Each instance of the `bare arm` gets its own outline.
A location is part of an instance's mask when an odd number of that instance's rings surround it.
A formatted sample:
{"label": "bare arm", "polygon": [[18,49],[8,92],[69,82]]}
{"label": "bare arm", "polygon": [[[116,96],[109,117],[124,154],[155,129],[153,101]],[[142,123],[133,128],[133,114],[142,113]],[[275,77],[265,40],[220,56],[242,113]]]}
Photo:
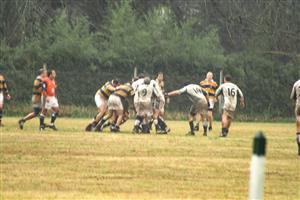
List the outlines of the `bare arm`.
{"label": "bare arm", "polygon": [[174,91],[170,92],[169,91],[168,96],[172,97],[181,95],[179,94],[181,93],[177,90]]}

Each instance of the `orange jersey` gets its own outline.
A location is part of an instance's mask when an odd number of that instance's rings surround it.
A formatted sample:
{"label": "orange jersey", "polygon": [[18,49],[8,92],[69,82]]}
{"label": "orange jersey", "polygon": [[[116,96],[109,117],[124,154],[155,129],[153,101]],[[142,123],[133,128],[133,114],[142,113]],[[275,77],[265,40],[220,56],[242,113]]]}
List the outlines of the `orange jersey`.
{"label": "orange jersey", "polygon": [[205,79],[206,80],[204,80],[200,82],[200,86],[202,87],[205,92],[207,92],[208,95],[214,97],[215,95],[216,89],[218,88],[218,84],[215,81],[211,80],[213,81],[209,81]]}
{"label": "orange jersey", "polygon": [[45,83],[45,88],[44,90],[46,95],[49,96],[55,96],[55,93],[56,85],[55,81],[50,79],[51,78],[46,77],[48,78],[46,78],[42,81]]}

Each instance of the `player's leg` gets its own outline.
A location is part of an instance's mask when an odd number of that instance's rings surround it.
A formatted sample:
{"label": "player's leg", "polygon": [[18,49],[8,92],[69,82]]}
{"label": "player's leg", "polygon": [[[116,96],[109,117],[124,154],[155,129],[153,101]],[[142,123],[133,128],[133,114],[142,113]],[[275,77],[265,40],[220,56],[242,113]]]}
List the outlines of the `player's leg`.
{"label": "player's leg", "polygon": [[0,92],[0,126],[2,126],[2,121],[3,113],[4,101],[4,97],[3,92]]}
{"label": "player's leg", "polygon": [[123,116],[123,112],[124,114],[123,110],[118,110],[116,111],[115,111],[117,118],[117,120],[115,125],[111,126],[111,132],[119,132],[120,130],[120,126],[122,122]]}
{"label": "player's leg", "polygon": [[208,115],[206,113],[202,113],[201,116],[201,118],[203,126],[203,136],[207,136],[208,124]]}
{"label": "player's leg", "polygon": [[143,121],[143,116],[141,114],[141,109],[142,109],[140,104],[142,103],[137,102],[137,101],[136,99],[134,105],[136,113],[136,118],[134,123],[134,127],[132,132],[135,133],[139,133],[140,131],[140,127]]}
{"label": "player's leg", "polygon": [[51,106],[51,110],[53,111],[51,115],[51,119],[50,124],[48,127],[56,131],[57,129],[55,125],[55,122],[59,114],[59,106],[58,101],[56,97],[52,97],[49,103]]}
{"label": "player's leg", "polygon": [[159,104],[158,111],[159,109],[158,115],[159,113],[158,122],[159,123],[162,130],[162,132],[160,133],[166,134],[171,131],[170,128],[169,129],[164,119],[164,113],[165,113],[164,109],[165,103],[164,101],[160,101]]}
{"label": "player's leg", "polygon": [[50,125],[48,127],[56,131],[57,131],[57,129],[55,125],[55,122],[59,114],[59,107],[53,107],[51,108],[53,112],[52,112],[51,116]]}
{"label": "player's leg", "polygon": [[223,111],[221,118],[222,118],[222,128],[220,136],[222,137],[226,137],[227,132],[227,128],[226,128],[228,125],[228,118],[227,114]]}
{"label": "player's leg", "polygon": [[233,119],[233,112],[225,110],[224,109],[222,116],[222,128],[221,137],[226,137],[228,134],[232,119]]}
{"label": "player's leg", "polygon": [[146,114],[145,116],[144,114],[144,118],[142,126],[142,133],[150,133],[150,129],[149,120],[150,116]]}
{"label": "player's leg", "polygon": [[296,139],[298,147],[298,154],[300,157],[300,105],[296,105],[296,113],[295,111],[296,117],[296,123],[297,131],[296,135],[297,135]]}
{"label": "player's leg", "polygon": [[107,114],[103,117],[93,129],[93,131],[97,131],[101,132],[103,128],[103,126],[107,120],[108,120],[113,116],[114,112],[113,110],[108,110]]}
{"label": "player's leg", "polygon": [[34,106],[33,108],[33,112],[30,113],[18,121],[19,127],[21,129],[23,129],[25,122],[30,120],[34,118],[40,114],[41,110],[40,106]]}
{"label": "player's leg", "polygon": [[40,123],[39,127],[40,131],[44,130],[45,128],[45,122],[44,124],[45,117],[47,113],[47,108],[43,108],[40,114]]}
{"label": "player's leg", "polygon": [[209,103],[208,114],[209,127],[209,131],[213,130],[212,129],[213,115],[213,111],[215,100],[213,99],[209,99]]}
{"label": "player's leg", "polygon": [[196,110],[195,105],[192,105],[190,109],[188,121],[189,122],[190,132],[189,131],[188,135],[195,135],[195,132],[194,121],[196,118],[197,113]]}
{"label": "player's leg", "polygon": [[195,131],[199,131],[200,127],[200,123],[202,120],[201,116],[202,115],[198,114],[196,116],[196,122],[197,122],[195,126]]}

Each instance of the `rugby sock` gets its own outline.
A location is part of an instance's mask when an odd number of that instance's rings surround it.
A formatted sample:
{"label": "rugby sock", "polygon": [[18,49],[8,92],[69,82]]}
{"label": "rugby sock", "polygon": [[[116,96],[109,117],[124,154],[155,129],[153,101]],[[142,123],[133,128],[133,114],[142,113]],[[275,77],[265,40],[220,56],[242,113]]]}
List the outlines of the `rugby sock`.
{"label": "rugby sock", "polygon": [[0,109],[0,124],[1,124],[3,113],[2,109],[1,111]]}
{"label": "rugby sock", "polygon": [[191,132],[192,133],[194,133],[194,125],[193,121],[190,121],[189,124]]}
{"label": "rugby sock", "polygon": [[297,133],[297,138],[296,138],[298,146],[298,155],[300,155],[300,132]]}
{"label": "rugby sock", "polygon": [[40,117],[40,126],[44,125],[45,116],[41,114]]}
{"label": "rugby sock", "polygon": [[58,113],[54,112],[53,114],[52,112],[51,119],[51,124],[53,125],[58,115]]}
{"label": "rugby sock", "polygon": [[160,131],[159,130],[158,120],[156,119],[154,119],[153,122],[155,126],[156,132]]}
{"label": "rugby sock", "polygon": [[142,122],[143,121],[143,117],[141,116],[136,116],[135,125],[135,126],[139,126]]}
{"label": "rugby sock", "polygon": [[165,130],[167,126],[166,123],[161,119],[163,118],[158,117],[158,124],[162,130]]}
{"label": "rugby sock", "polygon": [[222,128],[222,136],[225,136],[226,137],[228,130],[227,128]]}

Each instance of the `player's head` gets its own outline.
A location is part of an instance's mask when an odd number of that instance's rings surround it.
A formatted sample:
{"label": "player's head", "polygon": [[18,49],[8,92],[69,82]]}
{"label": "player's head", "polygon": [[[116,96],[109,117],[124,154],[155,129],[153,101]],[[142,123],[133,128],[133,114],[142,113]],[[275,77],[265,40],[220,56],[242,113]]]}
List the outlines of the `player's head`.
{"label": "player's head", "polygon": [[224,76],[224,82],[231,82],[232,80],[232,79],[231,75],[228,74]]}
{"label": "player's head", "polygon": [[144,80],[144,84],[149,85],[151,81],[150,77],[145,77]]}
{"label": "player's head", "polygon": [[158,72],[156,76],[156,79],[159,81],[163,81],[164,80],[164,76],[163,72]]}
{"label": "player's head", "polygon": [[209,81],[213,80],[213,73],[209,71],[206,76],[206,79]]}
{"label": "player's head", "polygon": [[111,82],[111,84],[115,87],[119,85],[120,83],[120,81],[116,78],[114,78]]}
{"label": "player's head", "polygon": [[55,79],[56,77],[56,71],[54,70],[49,70],[47,73],[49,78],[51,79]]}
{"label": "player's head", "polygon": [[43,78],[47,76],[47,71],[43,68],[42,68],[38,70],[38,76],[42,77]]}
{"label": "player's head", "polygon": [[141,72],[138,76],[139,79],[144,78],[146,76],[142,73]]}

